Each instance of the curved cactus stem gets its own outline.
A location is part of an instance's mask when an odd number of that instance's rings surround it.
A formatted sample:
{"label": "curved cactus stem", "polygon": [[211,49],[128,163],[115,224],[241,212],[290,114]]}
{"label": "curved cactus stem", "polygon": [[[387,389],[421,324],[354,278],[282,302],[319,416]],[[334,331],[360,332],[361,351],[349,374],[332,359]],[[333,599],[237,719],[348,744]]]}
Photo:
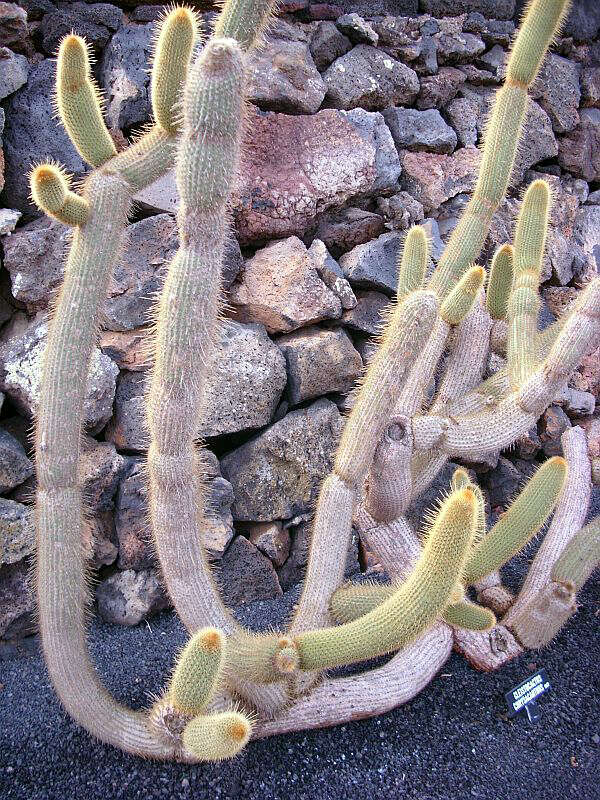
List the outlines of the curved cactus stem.
{"label": "curved cactus stem", "polygon": [[414,226],[408,230],[399,261],[398,270],[398,282],[396,295],[399,302],[412,291],[422,288],[429,262],[429,246],[425,229],[421,226]]}
{"label": "curved cactus stem", "polygon": [[465,273],[447,296],[441,305],[440,310],[440,316],[448,325],[458,325],[467,315],[472,308],[478,294],[483,285],[485,277],[485,272],[483,268],[478,266],[474,266]]}
{"label": "curved cactus stem", "polygon": [[475,631],[464,628],[454,628],[454,649],[465,657],[468,662],[478,670],[489,671],[495,670],[501,667],[509,661],[522,653],[523,649],[510,631],[501,624],[497,624],[490,631]]}
{"label": "curved cactus stem", "polygon": [[84,224],[89,216],[89,205],[86,199],[78,195],[70,190],[68,181],[62,171],[52,164],[44,164],[36,167],[31,173],[30,180],[33,200],[40,209],[48,215],[63,223],[73,227]]}
{"label": "curved cactus stem", "polygon": [[515,602],[503,621],[506,626],[511,627],[511,621],[521,615],[550,579],[553,568],[562,552],[584,523],[591,495],[590,464],[585,433],[580,427],[575,426],[564,432],[561,438],[563,450],[568,466],[567,476],[550,526],[538,550]]}
{"label": "curved cactus stem", "polygon": [[511,290],[513,277],[513,265],[514,253],[512,245],[504,244],[495,253],[491,264],[486,296],[486,304],[488,312],[493,320],[506,320],[508,302]]}
{"label": "curved cactus stem", "polygon": [[213,35],[218,38],[233,38],[237,40],[242,51],[247,52],[261,45],[263,36],[269,25],[277,6],[277,0],[228,0],[217,20],[214,28]]}
{"label": "curved cactus stem", "polygon": [[359,619],[334,628],[309,631],[294,636],[299,653],[301,670],[325,669],[356,662],[394,651],[408,645],[429,627],[448,603],[461,576],[476,524],[476,498],[469,488],[449,495],[442,505],[432,526],[421,556],[410,576],[384,603]]}
{"label": "curved cactus stem", "polygon": [[194,45],[198,35],[198,20],[193,10],[185,7],[176,7],[168,15],[160,27],[156,43],[151,76],[151,96],[154,119],[166,132],[173,133],[177,131],[181,116],[180,100],[182,89],[186,79]]}
{"label": "curved cactus stem", "polygon": [[539,287],[548,221],[550,198],[549,186],[542,180],[536,180],[527,188],[518,219],[514,243],[514,276],[508,303],[508,337],[507,346],[508,368],[512,388],[518,388],[527,380],[537,367],[537,331],[540,306]]}
{"label": "curved cactus stem", "polygon": [[343,678],[329,679],[312,689],[310,693],[279,714],[276,719],[259,723],[254,730],[253,737],[257,738],[313,728],[327,727],[382,714],[412,699],[432,680],[449,657],[452,647],[452,634],[448,626],[437,622],[415,641],[397,654],[384,665],[364,673]]}
{"label": "curved cactus stem", "polygon": [[72,34],[62,40],[59,49],[57,61],[56,102],[60,117],[71,140],[82,158],[94,167],[100,166],[116,154],[116,148],[103,120],[99,91],[92,79],[86,42],[79,36]]}
{"label": "curved cactus stem", "polygon": [[554,510],[559,498],[567,473],[567,462],[559,456],[550,459],[539,468],[507,510],[484,538],[476,545],[467,561],[464,574],[466,583],[472,584],[492,572],[496,571],[521,550],[543,526]]}

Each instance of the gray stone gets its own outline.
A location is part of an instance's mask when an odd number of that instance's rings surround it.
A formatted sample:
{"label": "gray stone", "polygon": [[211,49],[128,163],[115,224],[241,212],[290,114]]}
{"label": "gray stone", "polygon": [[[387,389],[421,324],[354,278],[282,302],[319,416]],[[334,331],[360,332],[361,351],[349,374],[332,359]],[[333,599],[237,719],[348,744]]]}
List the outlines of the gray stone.
{"label": "gray stone", "polygon": [[30,55],[33,53],[33,46],[29,36],[26,12],[16,4],[8,2],[0,2],[0,46],[4,47],[8,47],[16,52],[23,53]]}
{"label": "gray stone", "polygon": [[417,107],[422,110],[434,108],[441,109],[445,107],[456,95],[460,86],[466,81],[466,75],[460,70],[454,67],[447,66],[441,68],[437,74],[425,76],[421,79],[420,93],[417,103]]}
{"label": "gray stone", "polygon": [[557,405],[551,405],[543,414],[541,420],[541,428],[540,437],[542,442],[543,450],[546,456],[550,457],[563,454],[560,437],[567,429],[571,427],[571,423],[565,411]]}
{"label": "gray stone", "polygon": [[0,498],[0,566],[17,562],[33,553],[35,548],[35,531],[32,507],[8,499]]}
{"label": "gray stone", "polygon": [[483,54],[478,58],[478,62],[483,68],[491,71],[496,76],[500,77],[506,62],[507,55],[505,49],[497,44]]}
{"label": "gray stone", "polygon": [[572,130],[579,122],[578,108],[581,100],[580,81],[581,65],[553,53],[549,53],[544,61],[541,71],[535,83],[535,89],[532,96],[537,99],[550,118],[554,130],[558,133],[564,133]]}
{"label": "gray stone", "polygon": [[376,237],[384,231],[384,222],[380,215],[358,208],[350,207],[334,212],[326,212],[319,220],[317,228],[317,236],[321,239],[336,258],[358,245]]}
{"label": "gray stone", "polygon": [[218,565],[216,572],[216,578],[222,589],[221,594],[225,603],[232,608],[250,602],[274,597],[283,594],[276,573],[271,561],[261,553],[249,540],[242,536],[238,536],[229,547]]}
{"label": "gray stone", "polygon": [[590,193],[587,199],[587,203],[590,205],[600,205],[600,190],[597,190]]}
{"label": "gray stone", "polygon": [[129,24],[120,29],[112,38],[102,57],[99,75],[100,84],[105,89],[106,101],[105,116],[108,126],[122,130],[149,120],[151,115],[151,103],[149,93],[150,74],[148,70],[152,50],[153,22],[145,25]]}
{"label": "gray stone", "polygon": [[169,214],[161,214],[141,220],[129,227],[127,241],[124,253],[115,270],[104,312],[106,328],[117,331],[132,330],[150,322],[149,312],[162,285],[170,261],[179,246],[175,220]]}
{"label": "gray stone", "polygon": [[570,387],[566,387],[554,398],[554,402],[562,407],[568,415],[577,417],[582,416],[590,416],[594,413],[596,405],[596,398],[592,393],[578,390]]}
{"label": "gray stone", "polygon": [[381,331],[383,320],[384,311],[389,307],[390,300],[387,296],[375,291],[360,291],[356,291],[357,305],[352,309],[344,312],[343,317],[344,324],[348,327],[357,331],[371,335],[376,334]]}
{"label": "gray stone", "polygon": [[276,566],[281,567],[288,557],[290,550],[290,536],[288,530],[282,527],[281,521],[259,523],[249,526],[247,533],[250,541],[254,546],[271,560]]}
{"label": "gray stone", "polygon": [[474,146],[477,144],[478,134],[477,124],[478,118],[478,106],[471,98],[461,97],[451,101],[446,108],[446,113],[449,120],[457,135],[459,144],[464,147],[469,146]]}
{"label": "gray stone", "polygon": [[57,52],[61,39],[70,33],[74,33],[81,36],[97,51],[103,50],[107,45],[113,32],[121,26],[123,18],[123,12],[113,4],[101,3],[72,2],[68,4],[61,4],[61,7],[44,15],[40,27],[42,46],[45,53],[50,56],[54,56]]}
{"label": "gray stone", "polygon": [[115,526],[119,548],[118,567],[123,570],[130,569],[140,570],[154,566],[155,562],[148,517],[148,496],[147,475],[144,462],[136,458],[128,458],[127,473],[119,483],[115,507]]}
{"label": "gray stone", "polygon": [[442,17],[456,15],[471,12],[479,12],[485,17],[492,17],[498,19],[512,19],[515,12],[515,0],[421,0],[420,5],[421,12],[428,13],[435,17]]}
{"label": "gray stone", "polygon": [[[206,388],[203,409],[200,413],[201,425],[198,435],[203,437],[214,436],[260,427],[269,422],[276,408],[286,383],[285,360],[276,345],[271,342],[262,325],[243,325],[228,320],[222,327],[221,347],[215,353]],[[106,430],[106,438],[114,442],[117,448],[141,452],[147,449],[149,442],[145,416],[144,397],[146,377],[143,372],[123,372],[119,378],[115,400],[115,413]]]}
{"label": "gray stone", "polygon": [[285,355],[288,373],[288,391],[290,402],[294,405],[326,393],[335,392],[347,393],[354,386],[356,379],[362,374],[363,362],[344,329],[327,330],[311,327],[281,337],[277,340],[277,344]]}
{"label": "gray stone", "polygon": [[204,438],[261,427],[271,420],[286,384],[285,362],[275,344],[269,339],[263,326],[259,324],[244,325],[227,321],[222,328],[221,348],[215,355],[202,406],[200,435]]}
{"label": "gray stone", "polygon": [[562,36],[571,36],[577,40],[591,40],[595,38],[600,30],[600,5],[598,5],[597,0],[577,0],[577,3],[573,3],[562,32]]}
{"label": "gray stone", "polygon": [[384,215],[393,229],[405,230],[423,220],[424,216],[424,210],[422,204],[417,201],[407,192],[402,191],[395,194],[390,197],[381,197],[377,199],[377,207]]}
{"label": "gray stone", "polygon": [[340,265],[346,277],[352,284],[362,288],[377,289],[393,293],[397,290],[397,265],[403,242],[403,237],[400,233],[391,232],[383,234],[374,240],[358,246],[340,258]]}
{"label": "gray stone", "polygon": [[442,64],[457,64],[467,62],[475,58],[485,51],[485,44],[481,38],[470,33],[448,33],[441,31],[433,36],[436,43],[438,61]]}
{"label": "gray stone", "polygon": [[349,52],[335,61],[324,73],[328,102],[336,108],[347,109],[358,107],[368,110],[375,110],[392,105],[412,103],[419,91],[419,81],[415,71],[373,47],[365,45],[358,45]]}
{"label": "gray stone", "polygon": [[582,69],[580,82],[582,106],[587,107],[600,107],[600,66],[596,67],[586,67]]}
{"label": "gray stone", "polygon": [[355,44],[364,44],[376,46],[379,41],[379,37],[369,22],[364,19],[355,13],[348,13],[338,18],[336,23],[339,30],[351,40]]}
{"label": "gray stone", "polygon": [[[0,387],[11,399],[20,411],[29,417],[33,416],[39,401],[41,370],[41,361],[46,342],[48,324],[46,318],[34,319],[25,331],[6,342],[0,349]],[[118,368],[110,358],[95,348],[93,352],[88,380],[88,386],[84,409],[86,425],[92,433],[102,429],[111,416]]]}
{"label": "gray stone", "polygon": [[34,473],[33,464],[27,456],[23,447],[12,435],[5,430],[0,429],[0,493],[4,494],[10,491],[22,483]]}
{"label": "gray stone", "polygon": [[[0,209],[0,236],[5,236],[11,234],[14,230],[22,214],[18,211],[13,209]],[[0,140],[0,148],[1,146],[1,138]]]}
{"label": "gray stone", "polygon": [[113,499],[125,467],[125,459],[117,453],[113,443],[109,442],[99,442],[89,437],[84,437],[80,462],[80,474],[83,481],[85,498],[87,507],[93,511],[110,511],[113,507]]}
{"label": "gray stone", "polygon": [[332,21],[321,21],[316,26],[310,41],[309,48],[315,64],[319,70],[323,70],[339,57],[343,55],[352,49],[352,44],[348,38],[341,33]]}
{"label": "gray stone", "polygon": [[331,256],[324,243],[319,239],[314,239],[308,251],[308,253],[317,272],[321,279],[340,300],[341,306],[344,310],[351,309],[356,306],[357,301],[353,291],[349,283],[344,276],[342,270],[337,261]]}
{"label": "gray stone", "polygon": [[51,158],[59,163],[76,179],[82,176],[86,168],[56,116],[52,100],[55,82],[55,60],[47,59],[32,67],[27,83],[9,98],[5,105],[6,123],[3,138],[5,161],[5,186],[3,194],[4,204],[36,217],[40,213],[30,202],[29,174],[33,166],[45,158]]}
{"label": "gray stone", "polygon": [[561,167],[577,176],[584,178],[588,182],[600,180],[600,108],[585,108],[580,111],[580,121],[578,126],[559,140],[559,147],[558,160]]}
{"label": "gray stone", "polygon": [[[245,147],[240,170],[240,182],[232,200],[234,218],[241,245],[294,235],[303,235],[319,214],[333,206],[341,206],[353,196],[379,194],[397,186],[400,169],[398,155],[390,133],[381,115],[358,109],[347,112],[326,109],[314,115],[287,115],[265,112],[252,114],[247,127],[253,132]],[[135,196],[137,201],[156,209],[174,212],[179,204],[173,172],[169,173]]]}
{"label": "gray stone", "polygon": [[577,212],[574,229],[574,236],[575,242],[580,245],[585,255],[590,273],[600,274],[600,205],[588,205],[580,208]]}
{"label": "gray stone", "polygon": [[246,89],[247,98],[261,107],[272,111],[293,112],[312,114],[318,110],[325,96],[325,85],[312,58],[307,43],[298,41],[273,40],[269,38],[259,50],[252,54],[247,66],[248,81]]}
{"label": "gray stone", "polygon": [[103,566],[113,565],[118,556],[118,544],[115,530],[113,510],[96,512],[93,517],[88,517],[82,536],[84,547],[90,566],[97,569]]}
{"label": "gray stone", "polygon": [[29,63],[27,59],[24,55],[17,54],[3,46],[0,50],[0,101],[26,84],[29,70]]}
{"label": "gray stone", "polygon": [[485,475],[485,486],[488,492],[488,497],[491,510],[495,513],[499,510],[506,510],[515,496],[521,488],[523,483],[523,475],[514,465],[511,461],[501,456],[498,461],[498,465]]}
{"label": "gray stone", "polygon": [[225,456],[221,463],[224,476],[233,484],[236,501],[231,509],[235,520],[264,521],[290,518],[313,507],[321,482],[331,469],[335,449],[342,427],[342,420],[336,405],[322,398],[307,408],[293,411],[250,441]]}
{"label": "gray stone", "polygon": [[293,236],[287,239],[275,242],[260,250],[246,262],[241,281],[233,285],[230,294],[230,302],[235,308],[236,318],[242,321],[254,321],[262,323],[269,333],[287,332],[320,320],[340,318],[342,312],[341,301],[322,281],[305,246],[299,238]]}
{"label": "gray stone", "polygon": [[304,577],[308,560],[312,522],[309,518],[289,527],[291,539],[290,553],[286,561],[278,571],[279,582],[283,590],[286,591],[301,581]]}
{"label": "gray stone", "polygon": [[421,111],[415,109],[399,108],[389,108],[382,113],[391,132],[398,151],[404,149],[414,151],[426,150],[437,153],[451,153],[456,148],[457,138],[455,131],[443,120],[438,110],[432,109]]}
{"label": "gray stone", "polygon": [[135,625],[157,612],[169,607],[171,603],[164,591],[157,575],[152,571],[145,570],[138,572],[131,569],[119,572],[102,581],[97,588],[96,597],[99,612],[103,619],[109,622],[124,625]]}
{"label": "gray stone", "polygon": [[27,561],[22,561],[0,568],[0,638],[9,640],[19,638],[35,632],[36,627],[34,614],[36,605],[35,594],[30,582],[30,568]]}

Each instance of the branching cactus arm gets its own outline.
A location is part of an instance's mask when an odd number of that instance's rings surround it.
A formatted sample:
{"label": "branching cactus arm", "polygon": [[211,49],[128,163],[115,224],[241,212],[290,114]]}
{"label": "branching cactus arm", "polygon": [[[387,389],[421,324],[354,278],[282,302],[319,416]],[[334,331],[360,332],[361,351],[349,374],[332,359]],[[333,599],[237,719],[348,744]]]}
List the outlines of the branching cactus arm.
{"label": "branching cactus arm", "polygon": [[[57,103],[66,128],[79,152],[96,168],[86,180],[82,198],[71,191],[60,171],[51,165],[38,167],[31,175],[33,196],[43,210],[75,228],[45,354],[36,435],[37,494],[36,501],[37,557],[37,587],[41,636],[48,669],[60,699],[71,715],[93,734],[124,749],[156,757],[169,757],[173,751],[151,737],[143,714],[132,712],[115,702],[101,686],[88,655],[85,633],[85,618],[88,593],[85,577],[86,568],[80,545],[85,516],[78,468],[83,411],[89,364],[111,275],[120,255],[133,188],[123,173],[101,116],[97,90],[92,81],[85,42],[72,34],[61,43],[57,71]],[[156,177],[156,149],[148,165],[148,178]],[[194,15],[186,11],[187,26],[195,30]],[[142,152],[146,144],[139,142],[137,149]]]}

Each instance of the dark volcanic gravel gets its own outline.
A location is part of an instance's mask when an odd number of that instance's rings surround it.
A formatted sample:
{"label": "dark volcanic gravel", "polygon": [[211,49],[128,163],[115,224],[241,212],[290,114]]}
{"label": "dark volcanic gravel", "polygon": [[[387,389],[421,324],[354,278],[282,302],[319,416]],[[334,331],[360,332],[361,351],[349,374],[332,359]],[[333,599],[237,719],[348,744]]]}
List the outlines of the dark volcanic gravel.
{"label": "dark volcanic gravel", "polygon": [[[390,798],[424,800],[577,798],[583,800],[600,798],[600,641],[596,612],[600,607],[600,580],[596,576],[582,593],[582,609],[552,646],[541,653],[528,653],[495,674],[479,674],[454,654],[441,673],[415,700],[382,717],[322,730],[287,735],[252,743],[237,760],[219,765],[194,766],[146,762],[96,742],[64,716],[50,688],[34,638],[0,652],[0,796],[6,800],[111,800],[118,798],[211,798],[320,800]],[[175,614],[166,613],[134,629],[94,624],[91,633],[93,655],[108,686],[120,699],[136,707],[145,706],[148,692],[159,690],[176,648],[186,639]],[[530,725],[524,715],[507,721],[503,693],[543,665],[554,688],[540,699],[543,715],[539,723]],[[259,602],[241,612],[245,621],[255,627],[275,622],[297,596],[290,592],[283,600]]]}

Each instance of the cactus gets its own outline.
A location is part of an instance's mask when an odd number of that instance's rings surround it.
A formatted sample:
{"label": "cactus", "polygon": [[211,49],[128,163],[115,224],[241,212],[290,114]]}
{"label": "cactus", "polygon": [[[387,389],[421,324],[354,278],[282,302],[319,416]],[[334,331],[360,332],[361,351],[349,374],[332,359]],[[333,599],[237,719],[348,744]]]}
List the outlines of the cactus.
{"label": "cactus", "polygon": [[[238,162],[244,122],[244,57],[257,43],[272,13],[274,0],[228,0],[216,22],[213,36],[189,68],[198,32],[193,12],[177,7],[166,16],[158,33],[152,75],[154,127],[119,154],[102,120],[100,97],[92,81],[86,45],[78,36],[67,37],[59,49],[57,107],[78,152],[94,167],[79,195],[57,165],[39,165],[32,174],[32,196],[44,211],[75,229],[46,352],[36,436],[38,565],[37,578],[42,640],[50,674],[66,710],[94,735],[123,749],[149,757],[197,761],[231,758],[255,737],[379,713],[409,699],[432,679],[454,646],[483,668],[495,667],[524,646],[538,646],[555,634],[575,609],[575,594],[598,561],[597,521],[579,533],[587,500],[576,489],[589,483],[589,459],[576,432],[564,436],[565,458],[555,457],[542,466],[487,534],[483,495],[464,469],[455,471],[448,495],[430,515],[428,533],[421,541],[404,512],[454,455],[472,460],[513,444],[538,418],[586,354],[600,341],[600,280],[592,281],[563,319],[541,334],[537,329],[538,289],[550,194],[544,181],[534,181],[524,197],[514,242],[496,253],[486,291],[484,269],[476,264],[494,212],[506,194],[530,87],[569,4],[568,0],[535,0],[529,5],[490,118],[476,189],[433,274],[426,280],[430,249],[423,228],[410,229],[398,267],[398,286],[375,355],[354,398],[330,475],[324,479],[316,508],[305,585],[288,630],[256,634],[242,629],[222,603],[201,544],[204,503],[202,452],[195,443],[203,394],[218,332],[223,247],[229,224],[228,204]],[[168,590],[192,638],[179,656],[166,691],[145,714],[119,705],[100,684],[86,652],[84,614],[87,595],[79,543],[85,512],[77,468],[87,372],[111,273],[117,263],[132,196],[170,167],[174,159],[181,202],[178,214],[179,249],[172,260],[155,312],[154,359],[145,403],[151,439],[148,456],[152,532]],[[389,574],[389,584],[341,585],[352,524]],[[502,586],[498,569],[525,546],[555,511],[555,516],[520,594],[514,599]],[[392,653],[388,663],[358,677],[328,678],[325,670]],[[507,368],[482,381],[489,348],[508,352]],[[511,634],[515,645],[502,656],[490,649],[494,625]],[[464,589],[473,584],[482,603],[498,604],[491,609],[468,600]],[[441,363],[434,398],[425,391]],[[508,612],[497,622],[497,606]]]}
{"label": "cactus", "polygon": [[[203,745],[186,752],[179,735],[173,742],[155,735],[151,716],[131,711],[118,703],[103,688],[90,661],[86,645],[85,617],[88,598],[80,539],[84,524],[84,504],[78,468],[84,401],[89,365],[111,276],[121,252],[131,200],[136,191],[152,182],[171,166],[177,144],[177,99],[186,77],[197,31],[195,14],[182,7],[171,10],[162,23],[154,60],[153,103],[157,113],[156,123],[132,145],[118,155],[104,123],[98,91],[92,80],[86,43],[74,34],[66,37],[59,46],[56,101],[61,120],[79,153],[94,169],[86,179],[80,196],[71,191],[63,172],[52,164],[38,166],[31,175],[32,196],[42,210],[74,228],[72,242],[67,259],[64,282],[59,294],[45,352],[39,408],[36,423],[36,456],[37,478],[36,511],[37,557],[36,580],[42,641],[49,673],[63,704],[72,717],[99,738],[131,752],[157,758],[179,758],[197,760],[216,751]],[[229,718],[205,724],[215,726],[224,756],[244,743],[250,722],[241,723],[236,715],[233,726]],[[206,49],[206,53],[234,52],[235,46],[227,43]]]}

